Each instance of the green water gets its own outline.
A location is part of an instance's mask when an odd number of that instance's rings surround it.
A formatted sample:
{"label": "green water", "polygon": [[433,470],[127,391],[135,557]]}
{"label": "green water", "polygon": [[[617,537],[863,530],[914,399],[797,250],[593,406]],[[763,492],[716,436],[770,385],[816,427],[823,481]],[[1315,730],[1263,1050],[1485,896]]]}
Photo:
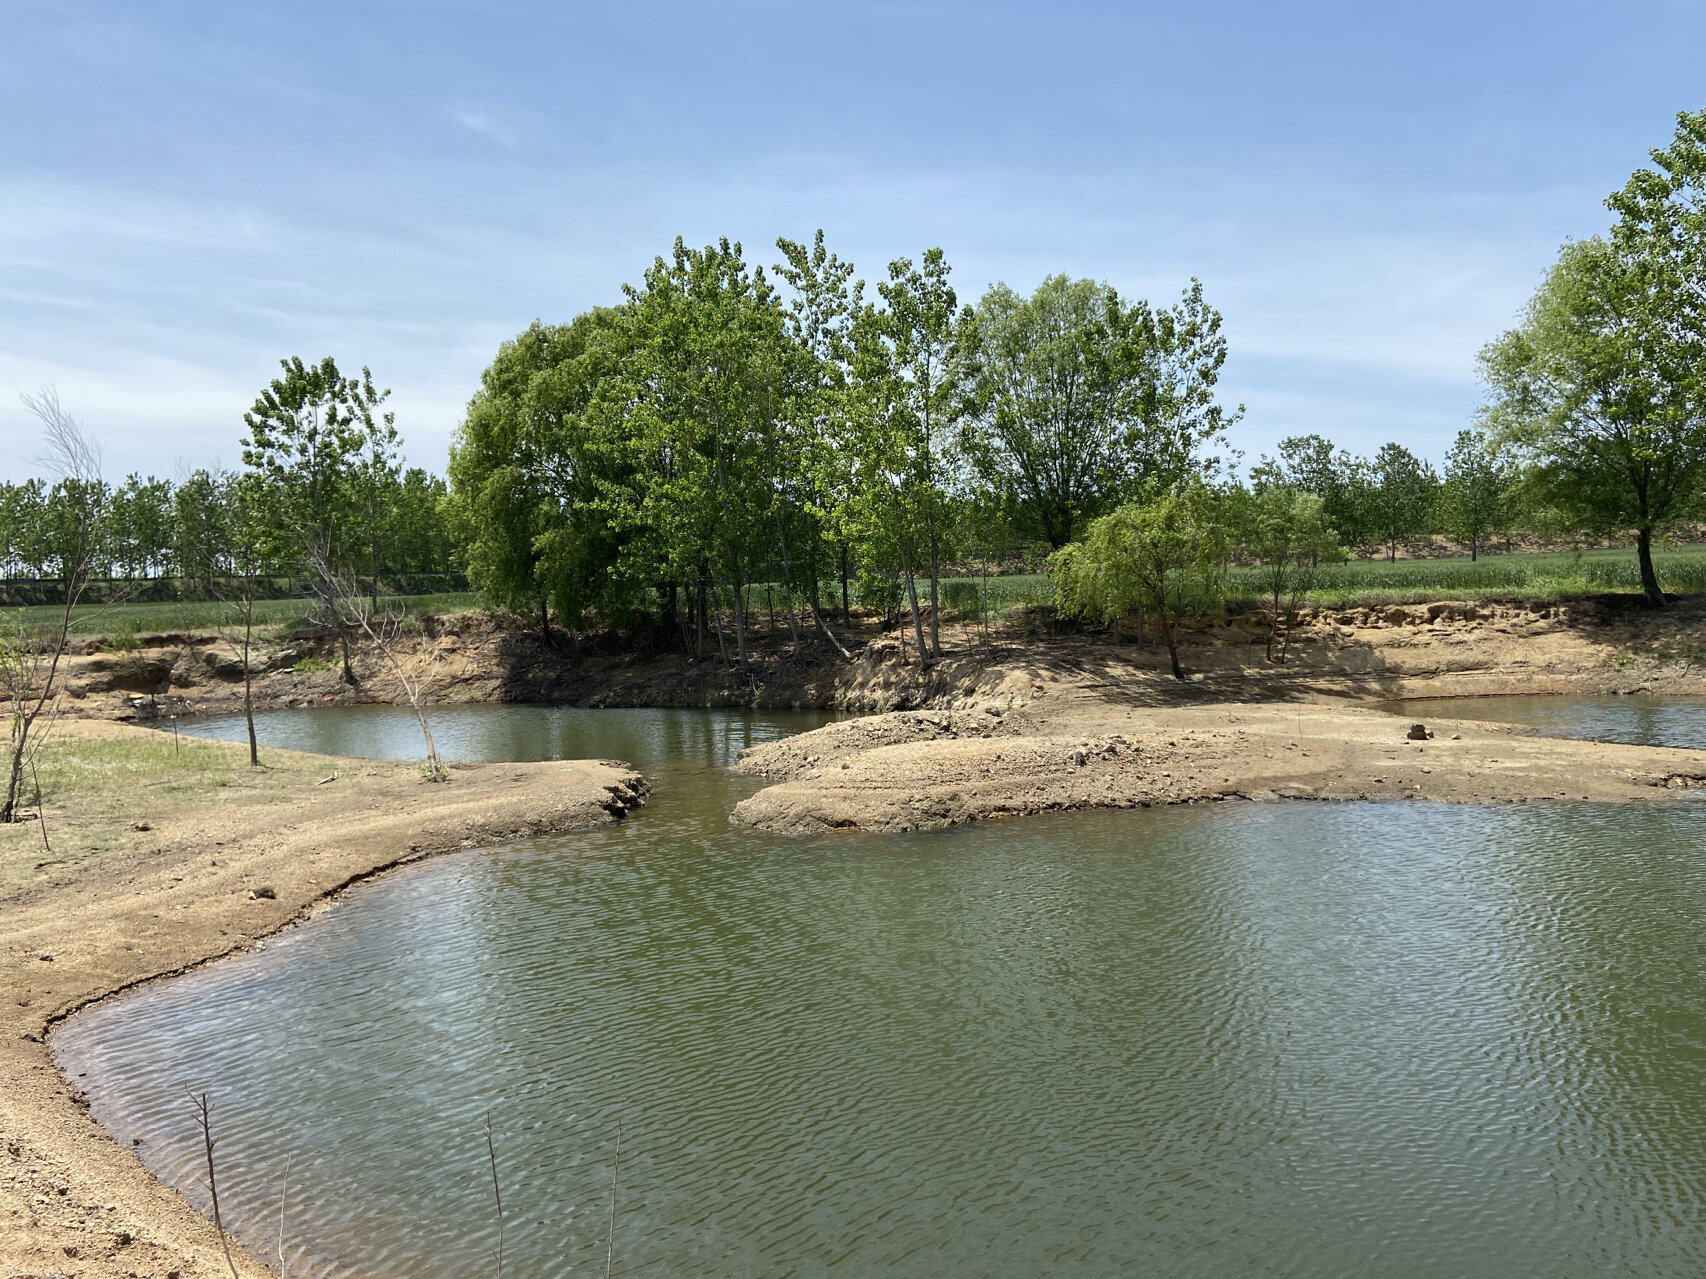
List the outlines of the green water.
{"label": "green water", "polygon": [[[725,813],[752,786],[723,768],[739,745],[811,722],[733,713],[485,708],[439,714],[439,733],[453,757],[618,756],[635,762],[658,787],[649,808],[609,830],[442,858],[357,888],[338,907],[256,953],[107,1002],[58,1031],[54,1049],[121,1141],[139,1134],[147,1164],[202,1203],[184,1084],[215,1096],[223,1206],[256,1251],[271,1256],[286,1159],[292,1274],[460,1276],[491,1273],[498,1235],[482,1123],[490,1110],[504,1198],[506,1276],[603,1273],[617,1127],[622,1133],[614,1273],[632,1275],[1090,1274],[1351,1276],[1684,1275],[1706,1268],[1701,1212],[1706,1186],[1706,808],[1250,804],[1051,816],[922,836],[783,841],[729,828]],[[293,713],[262,724],[267,740],[385,755],[413,750],[405,716],[362,710]]]}

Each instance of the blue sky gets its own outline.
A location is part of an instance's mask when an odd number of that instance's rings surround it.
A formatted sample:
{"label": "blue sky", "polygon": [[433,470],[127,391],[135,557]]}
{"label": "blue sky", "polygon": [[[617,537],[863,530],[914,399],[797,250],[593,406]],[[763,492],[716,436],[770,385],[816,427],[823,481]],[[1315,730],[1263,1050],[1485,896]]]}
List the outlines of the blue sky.
{"label": "blue sky", "polygon": [[390,386],[410,461],[438,469],[467,399],[499,343],[537,317],[558,321],[618,295],[677,234],[700,244],[726,233],[767,264],[777,235],[806,238],[816,226],[871,279],[893,257],[942,245],[964,301],[997,279],[1026,290],[1053,271],[1097,277],[1159,303],[1198,276],[1227,321],[1226,401],[1248,406],[1233,441],[1253,458],[1284,435],[1316,429],[1361,452],[1396,438],[1437,459],[1478,404],[1474,352],[1512,321],[1561,242],[1605,227],[1604,197],[1671,136],[1676,111],[1706,106],[1706,8],[1676,4],[719,4],[42,4],[10,0],[0,43],[0,479],[32,474],[37,432],[16,397],[48,383],[102,443],[113,476],[237,460],[242,412],[285,355],[332,356]]}

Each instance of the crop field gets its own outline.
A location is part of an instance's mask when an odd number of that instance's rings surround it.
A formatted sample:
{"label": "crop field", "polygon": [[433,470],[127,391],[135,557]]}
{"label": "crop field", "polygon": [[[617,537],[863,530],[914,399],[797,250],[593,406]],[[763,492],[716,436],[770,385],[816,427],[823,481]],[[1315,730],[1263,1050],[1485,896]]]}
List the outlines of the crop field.
{"label": "crop field", "polygon": [[[162,633],[212,632],[221,626],[241,625],[236,607],[226,602],[148,602],[80,606],[74,613],[73,634],[84,637],[99,635],[123,639]],[[480,597],[472,592],[410,596],[380,596],[381,610],[403,611],[411,615],[454,612],[481,606]],[[315,602],[299,599],[256,600],[254,607],[256,626],[269,628],[290,628],[306,619]],[[47,605],[0,611],[0,621],[20,618],[26,628],[37,630],[57,626],[62,612],[61,606]]]}

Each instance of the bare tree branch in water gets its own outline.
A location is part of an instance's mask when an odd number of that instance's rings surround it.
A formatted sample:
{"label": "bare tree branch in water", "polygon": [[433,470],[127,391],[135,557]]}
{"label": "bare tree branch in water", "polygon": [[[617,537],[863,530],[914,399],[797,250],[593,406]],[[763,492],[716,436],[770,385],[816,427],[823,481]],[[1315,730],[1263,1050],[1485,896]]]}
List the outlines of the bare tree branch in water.
{"label": "bare tree branch in water", "polygon": [[285,1251],[285,1208],[289,1174],[292,1160],[292,1156],[288,1156],[281,1190],[277,1249],[280,1279],[287,1279],[288,1264]]}
{"label": "bare tree branch in water", "polygon": [[485,1112],[485,1134],[487,1145],[493,1186],[497,1209],[499,1231],[496,1273],[496,1279],[501,1279],[503,1259],[504,1237],[504,1221],[492,1130],[489,1109]]}
{"label": "bare tree branch in water", "polygon": [[622,1129],[622,1122],[620,1116],[618,1122],[612,1182],[612,1189],[607,1256],[606,1279],[610,1279],[613,1267],[614,1235],[616,1216],[617,1192],[620,1164],[620,1152]]}
{"label": "bare tree branch in water", "polygon": [[222,1224],[215,1169],[214,1151],[217,1143],[211,1131],[211,1108],[208,1094],[204,1092],[198,1095],[190,1091],[190,1099],[203,1139],[207,1173],[207,1184],[212,1201],[213,1219],[232,1278],[240,1278],[229,1248],[228,1238]]}

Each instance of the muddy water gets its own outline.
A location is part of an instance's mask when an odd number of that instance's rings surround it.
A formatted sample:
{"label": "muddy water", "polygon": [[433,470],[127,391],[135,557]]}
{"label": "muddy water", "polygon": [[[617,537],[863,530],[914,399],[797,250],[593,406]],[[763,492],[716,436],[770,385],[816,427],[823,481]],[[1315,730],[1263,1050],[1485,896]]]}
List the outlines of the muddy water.
{"label": "muddy water", "polygon": [[[603,1272],[617,1127],[622,1129],[614,1269],[626,1275],[1035,1274],[1550,1276],[1699,1274],[1706,1265],[1706,808],[1251,804],[1055,816],[907,838],[786,842],[728,828],[724,814],[749,785],[720,768],[739,743],[799,726],[773,716],[485,708],[439,715],[448,754],[625,756],[658,787],[649,809],[608,831],[444,858],[361,887],[328,913],[252,955],[108,1002],[60,1030],[55,1047],[111,1129],[199,1203],[184,1084],[214,1094],[224,1205],[256,1252],[272,1254],[285,1161],[291,1273],[463,1276],[491,1271],[498,1236],[482,1124],[490,1111],[505,1204],[505,1272],[520,1277]],[[403,717],[362,711],[301,713],[265,724],[270,741],[381,754],[413,750]]]}

